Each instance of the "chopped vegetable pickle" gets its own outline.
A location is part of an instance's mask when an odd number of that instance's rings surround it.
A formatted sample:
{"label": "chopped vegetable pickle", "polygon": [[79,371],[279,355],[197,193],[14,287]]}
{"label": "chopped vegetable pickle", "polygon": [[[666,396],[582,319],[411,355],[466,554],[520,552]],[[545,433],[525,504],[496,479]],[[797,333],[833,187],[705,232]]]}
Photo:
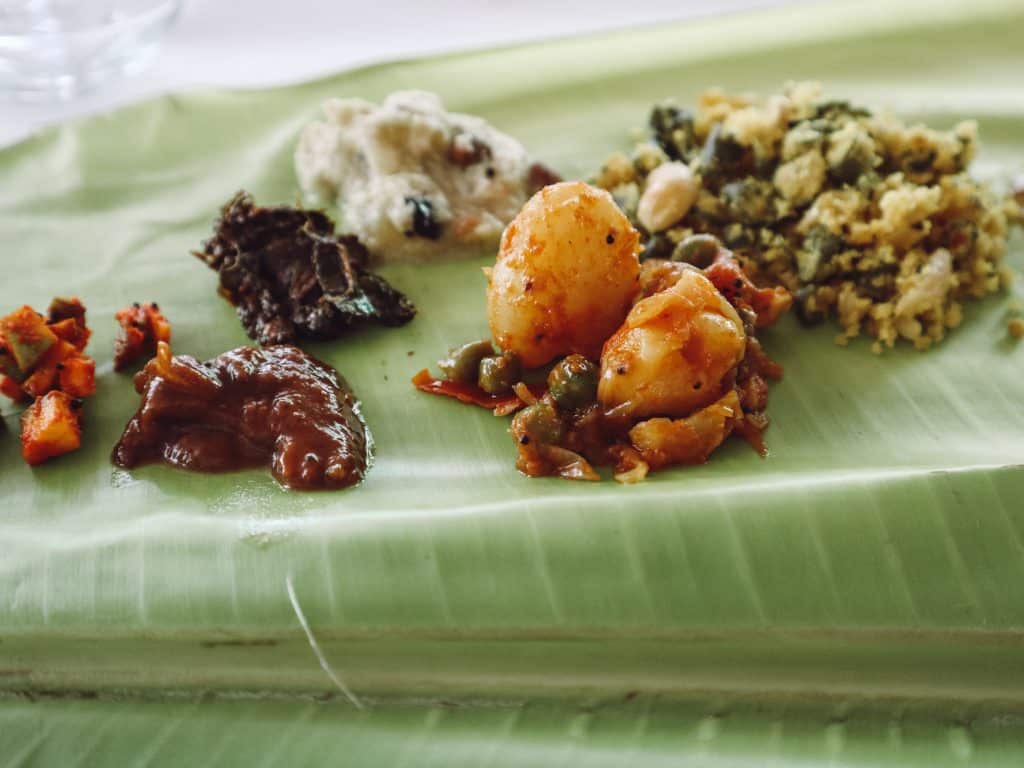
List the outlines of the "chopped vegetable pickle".
{"label": "chopped vegetable pickle", "polygon": [[22,416],[22,452],[26,462],[33,465],[78,448],[81,441],[81,398],[95,393],[95,362],[82,353],[91,334],[85,322],[85,307],[78,298],[54,298],[45,318],[27,305],[0,319],[0,370],[4,374],[0,380],[0,392],[16,402],[33,402]]}
{"label": "chopped vegetable pickle", "polygon": [[171,332],[170,324],[155,302],[142,304],[136,302],[119,310],[115,315],[119,328],[114,347],[114,367],[116,371],[122,371],[141,358],[149,359],[155,355],[158,342],[170,342]]}

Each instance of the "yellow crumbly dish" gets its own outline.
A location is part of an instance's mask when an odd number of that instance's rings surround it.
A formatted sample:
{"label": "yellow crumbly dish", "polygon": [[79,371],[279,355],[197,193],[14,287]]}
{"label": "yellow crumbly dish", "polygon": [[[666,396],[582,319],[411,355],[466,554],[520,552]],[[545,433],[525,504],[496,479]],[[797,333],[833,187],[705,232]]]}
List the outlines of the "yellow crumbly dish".
{"label": "yellow crumbly dish", "polygon": [[961,122],[947,132],[913,125],[839,101],[822,101],[818,85],[800,82],[765,100],[707,90],[693,111],[665,104],[654,107],[650,120],[652,141],[639,145],[630,157],[620,152],[609,157],[594,181],[610,191],[645,235],[645,256],[689,260],[685,240],[693,234],[713,234],[734,251],[758,282],[780,284],[795,292],[797,316],[807,325],[835,316],[842,327],[841,344],[863,332],[876,339],[873,349],[878,352],[902,338],[924,350],[961,322],[961,302],[999,290],[1012,278],[1009,268],[1001,264],[1009,224],[1022,214],[1016,202],[997,195],[965,174],[977,146],[977,125],[972,121]]}

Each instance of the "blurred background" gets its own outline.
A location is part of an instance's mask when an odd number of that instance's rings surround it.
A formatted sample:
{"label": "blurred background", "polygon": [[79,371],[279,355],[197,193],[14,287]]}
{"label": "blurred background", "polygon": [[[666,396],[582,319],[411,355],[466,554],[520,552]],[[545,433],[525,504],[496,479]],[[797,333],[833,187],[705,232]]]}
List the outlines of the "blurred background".
{"label": "blurred background", "polygon": [[565,36],[616,28],[783,5],[787,0],[590,0],[586,3],[545,0],[433,0],[349,1],[301,0],[0,0],[0,147],[16,141],[45,126],[170,91],[207,87],[261,87],[300,81],[355,66],[385,60]]}

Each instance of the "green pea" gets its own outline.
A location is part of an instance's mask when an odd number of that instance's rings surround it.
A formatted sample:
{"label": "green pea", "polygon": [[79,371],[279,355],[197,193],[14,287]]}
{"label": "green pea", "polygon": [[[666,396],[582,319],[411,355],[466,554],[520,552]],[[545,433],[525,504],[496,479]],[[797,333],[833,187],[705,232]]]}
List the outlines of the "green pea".
{"label": "green pea", "polygon": [[702,268],[709,266],[716,258],[721,248],[721,242],[715,237],[708,234],[695,234],[684,239],[676,248],[672,256],[672,260],[686,262]]}
{"label": "green pea", "polygon": [[508,354],[484,357],[479,363],[478,382],[479,387],[489,394],[501,394],[509,391],[515,383],[521,379],[521,366],[517,357]]}
{"label": "green pea", "polygon": [[654,234],[647,240],[639,257],[641,261],[649,259],[666,259],[671,256],[673,249],[673,245],[670,239],[666,236],[662,234]]}
{"label": "green pea", "polygon": [[548,403],[541,401],[519,411],[513,419],[512,428],[512,433],[520,443],[525,444],[532,442],[547,445],[557,445],[562,439],[564,435],[564,427],[555,409]]}
{"label": "green pea", "polygon": [[563,359],[553,367],[548,377],[549,392],[559,407],[571,410],[577,410],[596,401],[598,381],[598,369],[594,364],[579,354],[572,354]]}
{"label": "green pea", "polygon": [[450,350],[448,356],[438,362],[438,366],[447,379],[451,381],[465,383],[476,383],[479,375],[479,365],[483,358],[494,354],[493,346],[489,340],[482,340],[468,343]]}
{"label": "green pea", "polygon": [[806,327],[811,327],[822,323],[825,319],[825,314],[823,310],[816,306],[815,299],[816,287],[807,285],[798,289],[795,295],[795,312],[798,319],[801,324]]}

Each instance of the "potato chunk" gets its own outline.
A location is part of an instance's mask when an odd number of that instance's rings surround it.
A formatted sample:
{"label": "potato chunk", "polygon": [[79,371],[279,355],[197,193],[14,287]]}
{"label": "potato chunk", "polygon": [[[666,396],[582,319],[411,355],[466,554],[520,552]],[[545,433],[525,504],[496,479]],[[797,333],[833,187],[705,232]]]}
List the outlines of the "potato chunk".
{"label": "potato chunk", "polygon": [[743,358],[746,347],[746,333],[737,312],[704,274],[694,269],[680,271],[678,281],[669,288],[639,301],[633,308],[622,327],[607,341],[602,352],[598,399],[607,408],[622,406],[633,417],[659,416],[682,417],[720,398],[725,377]]}
{"label": "potato chunk", "polygon": [[639,260],[639,236],[608,193],[581,182],[565,182],[545,187],[531,198],[504,232],[496,264],[489,275],[488,304],[490,327],[500,349],[517,355],[527,368],[540,366],[559,356],[575,352],[596,361],[605,339],[622,323],[638,290]]}

